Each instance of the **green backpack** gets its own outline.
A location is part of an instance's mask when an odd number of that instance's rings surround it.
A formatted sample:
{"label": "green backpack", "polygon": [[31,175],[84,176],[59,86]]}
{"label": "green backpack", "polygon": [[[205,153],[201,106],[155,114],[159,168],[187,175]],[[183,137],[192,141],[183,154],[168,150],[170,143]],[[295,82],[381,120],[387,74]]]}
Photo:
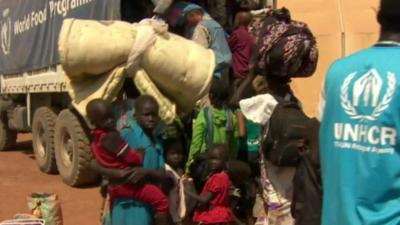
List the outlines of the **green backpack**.
{"label": "green backpack", "polygon": [[[207,149],[208,149],[210,145],[214,143],[213,137],[214,138],[213,117],[212,109],[205,107],[204,109],[204,113],[206,124],[207,129],[206,138]],[[227,118],[227,121],[225,125],[226,132],[227,132],[225,144],[227,144],[228,148],[232,146],[229,146],[233,137],[234,129],[232,112],[228,109],[224,109],[226,118]]]}

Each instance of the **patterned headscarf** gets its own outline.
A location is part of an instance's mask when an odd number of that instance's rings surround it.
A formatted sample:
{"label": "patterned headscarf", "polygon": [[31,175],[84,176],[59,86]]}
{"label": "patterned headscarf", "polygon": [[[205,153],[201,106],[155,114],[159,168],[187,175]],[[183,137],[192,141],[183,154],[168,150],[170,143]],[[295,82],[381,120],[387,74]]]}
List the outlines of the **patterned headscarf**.
{"label": "patterned headscarf", "polygon": [[291,77],[307,77],[312,75],[315,71],[318,59],[318,51],[315,39],[313,35],[306,24],[301,22],[291,20],[288,10],[284,8],[280,10],[270,10],[258,29],[256,28],[253,33],[256,40],[258,53],[256,59],[256,65],[266,76]]}

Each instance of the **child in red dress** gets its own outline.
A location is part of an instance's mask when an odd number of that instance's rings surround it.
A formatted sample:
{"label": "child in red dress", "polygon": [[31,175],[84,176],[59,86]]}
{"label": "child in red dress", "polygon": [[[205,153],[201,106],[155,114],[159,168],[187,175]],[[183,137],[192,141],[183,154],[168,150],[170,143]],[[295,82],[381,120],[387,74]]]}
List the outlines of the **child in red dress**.
{"label": "child in red dress", "polygon": [[235,220],[235,216],[230,208],[229,196],[230,192],[231,182],[227,172],[226,173],[225,168],[227,157],[227,146],[220,144],[211,145],[208,152],[208,163],[210,171],[211,172],[203,189],[200,196],[185,190],[187,195],[198,201],[198,205],[194,214],[193,221],[200,224],[227,224]]}
{"label": "child in red dress", "polygon": [[[118,131],[115,130],[115,122],[113,117],[111,104],[101,99],[94,99],[87,106],[87,114],[90,120],[96,127],[92,132],[94,138],[91,144],[93,154],[98,162],[103,166],[108,168],[117,169],[128,170],[133,167],[142,166],[143,158],[143,152],[139,150],[130,149],[125,141],[123,140]],[[118,198],[129,198],[141,201],[150,205],[155,208],[157,212],[155,216],[155,224],[168,224],[169,219],[168,206],[168,197],[156,186],[151,184],[135,185],[128,183],[120,184],[108,186],[108,191],[111,200]]]}

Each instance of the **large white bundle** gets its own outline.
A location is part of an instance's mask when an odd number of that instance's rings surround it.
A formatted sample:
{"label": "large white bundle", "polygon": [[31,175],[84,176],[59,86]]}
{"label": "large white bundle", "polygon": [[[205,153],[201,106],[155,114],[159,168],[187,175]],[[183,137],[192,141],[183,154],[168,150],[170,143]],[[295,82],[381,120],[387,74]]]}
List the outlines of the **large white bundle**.
{"label": "large white bundle", "polygon": [[115,67],[126,62],[135,39],[135,27],[128,23],[122,22],[96,21],[90,20],[65,19],[59,37],[59,53],[62,66],[70,79],[80,79],[90,75],[96,76],[109,71]]}
{"label": "large white bundle", "polygon": [[[164,96],[156,95],[158,102],[168,104],[165,106],[161,105],[160,109],[167,110],[160,113],[164,120],[172,121],[175,114],[175,106],[171,105],[167,99],[159,100],[166,97],[184,111],[192,110],[195,103],[207,93],[209,88],[215,66],[215,57],[213,52],[191,41],[170,33],[156,35],[143,42],[149,45],[141,45],[139,40],[146,39],[145,31],[149,31],[149,25],[137,24],[131,24],[119,21],[103,22],[88,20],[65,19],[60,33],[59,46],[60,57],[62,66],[72,83],[76,84],[80,82],[87,84],[87,89],[81,87],[77,89],[72,84],[70,93],[75,107],[84,115],[87,102],[97,96],[113,97],[108,94],[96,92],[109,91],[113,88],[120,88],[120,82],[110,82],[110,79],[122,80],[125,75],[125,71],[121,72],[120,68],[118,73],[112,72],[117,66],[121,66],[132,72],[132,77],[140,70],[145,71],[149,78],[140,82],[134,82],[147,88],[137,87],[141,90],[150,90],[146,87],[156,87]],[[99,79],[104,86],[114,85],[110,87],[90,86],[88,80]],[[144,51],[134,52],[137,46],[139,48],[145,46]],[[133,65],[126,66],[128,58],[134,61]],[[160,93],[156,89],[146,94]],[[136,65],[140,68],[132,70]],[[155,84],[145,84],[151,81]],[[136,53],[138,57],[131,57]],[[75,100],[76,95],[81,97]]]}
{"label": "large white bundle", "polygon": [[192,109],[198,100],[208,93],[209,88],[215,66],[215,57],[213,51],[205,48],[192,41],[183,38],[177,35],[170,34],[169,40],[158,36],[154,46],[149,49],[144,55],[142,62],[143,68],[161,91],[165,94],[182,109],[186,111]]}

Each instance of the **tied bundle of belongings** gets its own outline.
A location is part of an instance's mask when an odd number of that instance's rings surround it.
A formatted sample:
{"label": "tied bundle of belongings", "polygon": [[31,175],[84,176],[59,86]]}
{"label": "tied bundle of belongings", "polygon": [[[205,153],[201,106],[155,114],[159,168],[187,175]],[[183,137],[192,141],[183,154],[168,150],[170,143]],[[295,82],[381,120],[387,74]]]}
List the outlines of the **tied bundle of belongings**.
{"label": "tied bundle of belongings", "polygon": [[168,28],[166,24],[160,21],[152,19],[146,19],[135,25],[120,21],[101,21],[70,19],[65,19],[63,23],[59,39],[59,50],[61,65],[67,76],[68,90],[74,107],[80,114],[86,117],[85,107],[91,99],[100,98],[112,101],[120,91],[125,78],[133,79],[136,87],[143,94],[153,95],[160,106],[160,117],[169,124],[173,122],[176,116],[176,107],[183,112],[190,112],[194,107],[196,102],[208,93],[209,88],[215,66],[215,57],[212,51],[182,37],[167,32]]}
{"label": "tied bundle of belongings", "polygon": [[290,13],[285,7],[281,9],[266,11],[266,15],[260,23],[256,21],[257,24],[253,24],[252,34],[257,42],[256,47],[251,61],[254,74],[260,74],[268,76],[273,76],[286,79],[293,77],[307,77],[312,75],[315,71],[318,59],[318,52],[315,38],[306,24],[302,22],[291,20]]}
{"label": "tied bundle of belongings", "polygon": [[37,192],[39,193],[33,193],[27,197],[28,207],[32,215],[39,219],[43,219],[46,225],[62,225],[63,223],[62,216],[61,207],[56,194],[48,193],[43,193]]}

